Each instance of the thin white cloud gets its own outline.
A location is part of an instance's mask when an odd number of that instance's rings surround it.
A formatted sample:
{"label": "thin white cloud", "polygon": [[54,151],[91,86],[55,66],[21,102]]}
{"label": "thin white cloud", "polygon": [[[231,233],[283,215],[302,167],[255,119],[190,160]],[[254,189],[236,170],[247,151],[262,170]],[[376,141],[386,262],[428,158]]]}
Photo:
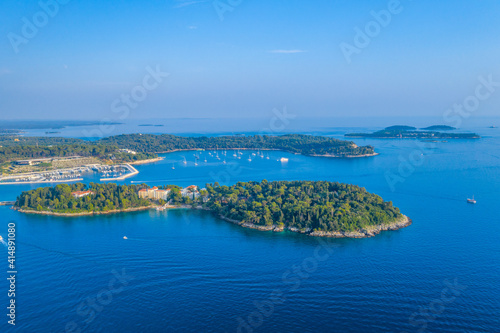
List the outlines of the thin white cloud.
{"label": "thin white cloud", "polygon": [[303,53],[308,51],[297,49],[293,49],[291,50],[273,50],[269,51],[269,53],[284,54],[288,54]]}
{"label": "thin white cloud", "polygon": [[10,69],[6,68],[0,68],[0,76],[10,74],[13,72]]}
{"label": "thin white cloud", "polygon": [[193,30],[199,28],[196,26],[192,25],[187,27],[189,28],[187,29]]}
{"label": "thin white cloud", "polygon": [[208,0],[195,0],[191,1],[181,0],[182,1],[178,1],[179,3],[173,7],[176,8],[180,8],[185,7],[202,3],[208,2]]}

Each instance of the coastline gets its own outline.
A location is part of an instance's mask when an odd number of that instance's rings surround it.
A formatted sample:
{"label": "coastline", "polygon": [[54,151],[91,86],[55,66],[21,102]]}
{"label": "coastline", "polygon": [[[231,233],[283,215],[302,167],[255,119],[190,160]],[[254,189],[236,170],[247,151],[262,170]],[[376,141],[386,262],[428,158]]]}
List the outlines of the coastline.
{"label": "coastline", "polygon": [[[217,217],[227,222],[235,224],[242,227],[262,231],[284,232],[286,230],[291,232],[303,234],[312,237],[343,238],[366,238],[373,237],[379,234],[383,231],[395,231],[412,225],[412,220],[405,215],[400,219],[391,223],[372,226],[356,231],[342,232],[344,231],[313,231],[309,229],[301,229],[276,225],[266,226],[256,225],[252,223],[231,219],[221,215],[217,215]],[[106,215],[119,213],[141,211],[155,209],[161,206],[154,205],[124,209],[105,211],[107,212],[93,212],[71,213],[61,213],[46,211],[25,210],[16,208],[11,208],[21,213],[67,217],[73,217],[97,215]],[[200,206],[170,206],[165,206],[165,210],[174,209],[184,209],[203,210],[213,212],[209,209],[203,208]]]}
{"label": "coastline", "polygon": [[355,155],[335,155],[327,154],[321,155],[315,154],[309,156],[318,157],[337,158],[354,158],[369,157],[376,156],[380,154],[375,152],[371,154]]}
{"label": "coastline", "polygon": [[160,161],[164,159],[164,157],[157,157],[157,158],[142,160],[132,162],[126,164],[133,165],[139,165],[153,163]]}
{"label": "coastline", "polygon": [[[326,154],[322,155],[316,154],[305,154],[278,149],[268,148],[203,148],[202,151],[216,150],[220,151],[221,150],[249,150],[272,151],[279,151],[291,154],[308,156],[315,157],[343,158],[350,158],[369,157],[376,156],[380,154],[375,152],[371,154],[355,155],[340,155]],[[189,151],[198,151],[202,148],[193,148],[189,149],[177,149],[169,151],[155,152],[157,154],[167,154],[176,152]]]}
{"label": "coastline", "polygon": [[389,230],[394,231],[410,226],[412,224],[412,220],[406,216],[404,214],[402,218],[389,224],[384,224],[370,227],[356,231],[349,232],[335,231],[313,231],[305,229],[306,230],[290,227],[284,227],[273,224],[272,226],[262,226],[227,218],[227,217],[220,215],[217,216],[225,221],[247,228],[262,231],[282,232],[286,230],[297,233],[304,234],[308,236],[315,237],[340,238],[367,238],[377,236],[380,232]]}
{"label": "coastline", "polygon": [[31,214],[46,215],[64,217],[77,217],[81,216],[102,215],[106,215],[127,212],[132,212],[153,209],[157,206],[143,206],[141,207],[137,207],[124,209],[120,209],[112,210],[104,212],[92,212],[70,213],[62,213],[47,211],[23,210],[25,209],[11,208],[21,213]]}

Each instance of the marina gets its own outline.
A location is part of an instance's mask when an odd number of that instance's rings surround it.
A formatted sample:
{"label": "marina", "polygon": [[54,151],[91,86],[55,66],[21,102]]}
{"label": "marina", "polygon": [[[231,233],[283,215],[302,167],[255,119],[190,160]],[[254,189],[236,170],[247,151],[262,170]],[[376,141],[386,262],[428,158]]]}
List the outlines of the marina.
{"label": "marina", "polygon": [[117,165],[109,165],[91,164],[89,165],[81,166],[70,168],[60,169],[49,171],[25,173],[5,176],[0,177],[0,185],[36,184],[41,183],[60,183],[82,181],[84,175],[89,175],[95,173],[100,174],[104,177],[99,180],[104,181],[122,180],[139,173],[134,167],[129,164]]}

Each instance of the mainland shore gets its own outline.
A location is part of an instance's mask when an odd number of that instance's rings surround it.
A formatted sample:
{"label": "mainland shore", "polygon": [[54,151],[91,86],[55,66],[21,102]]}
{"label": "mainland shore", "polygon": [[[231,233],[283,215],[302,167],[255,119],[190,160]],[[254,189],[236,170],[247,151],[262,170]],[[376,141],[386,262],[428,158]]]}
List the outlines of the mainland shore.
{"label": "mainland shore", "polygon": [[[226,150],[249,150],[253,151],[257,150],[264,151],[279,151],[291,154],[300,155],[304,154],[288,151],[280,149],[268,148],[202,148],[190,148],[188,149],[176,149],[168,151],[156,152],[156,154],[167,154],[176,152],[189,151],[201,151],[199,150],[208,151],[213,150],[217,151]],[[346,155],[324,154],[322,155],[318,154],[304,155],[305,156],[319,157],[340,158],[351,158],[370,157],[379,155],[380,154],[375,152],[371,154],[355,155]],[[132,164],[134,163],[129,163]]]}

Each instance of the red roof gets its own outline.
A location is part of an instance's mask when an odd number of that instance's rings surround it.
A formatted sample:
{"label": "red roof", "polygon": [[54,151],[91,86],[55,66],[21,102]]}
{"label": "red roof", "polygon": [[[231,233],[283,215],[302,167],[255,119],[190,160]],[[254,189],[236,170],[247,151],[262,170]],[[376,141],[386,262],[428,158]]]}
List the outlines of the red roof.
{"label": "red roof", "polygon": [[147,192],[147,189],[142,189],[140,190],[138,191],[140,192]]}
{"label": "red roof", "polygon": [[157,190],[159,188],[155,186],[155,187],[152,188],[152,190]]}

